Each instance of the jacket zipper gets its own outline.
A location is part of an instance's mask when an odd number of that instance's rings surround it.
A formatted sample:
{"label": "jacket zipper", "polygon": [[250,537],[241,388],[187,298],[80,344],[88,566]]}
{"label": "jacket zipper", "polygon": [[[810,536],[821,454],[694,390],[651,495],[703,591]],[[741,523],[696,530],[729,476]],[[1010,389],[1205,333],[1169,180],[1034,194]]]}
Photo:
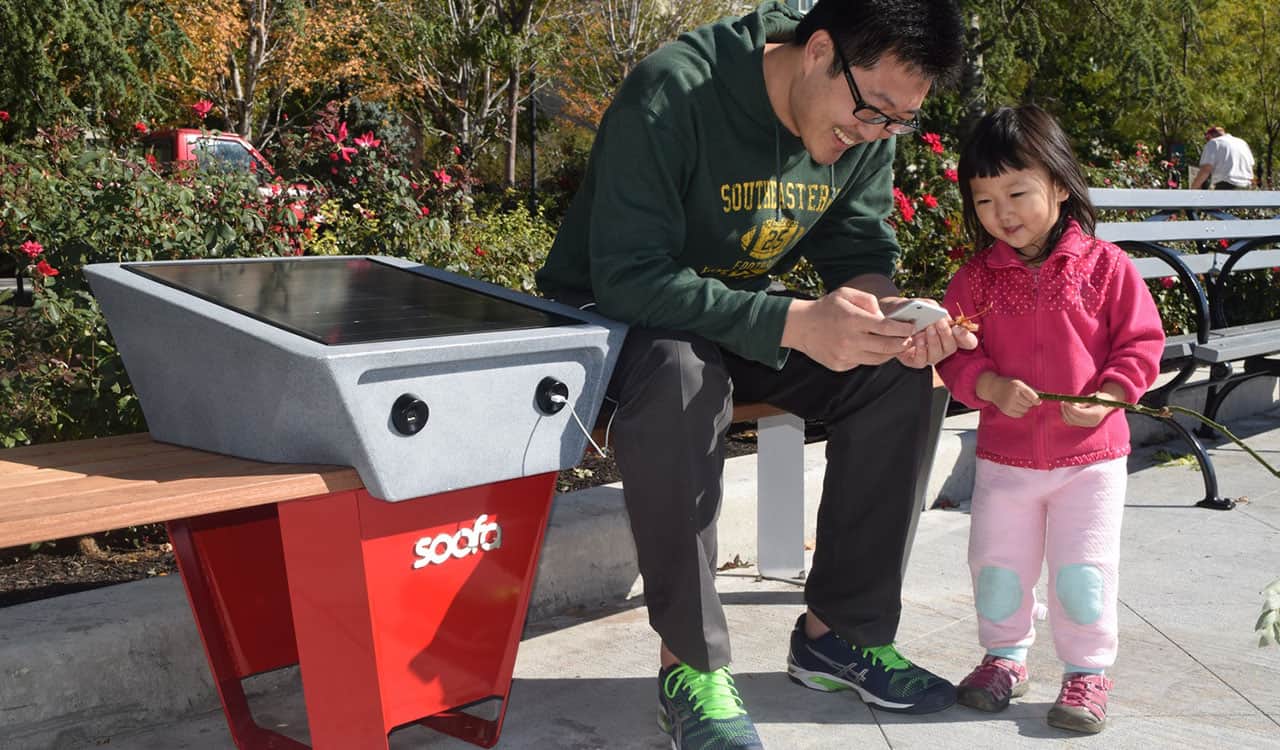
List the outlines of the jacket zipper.
{"label": "jacket zipper", "polygon": [[[1042,303],[1041,296],[1040,276],[1045,264],[1030,270],[1033,284],[1033,316],[1034,368],[1036,380],[1036,387],[1043,387],[1044,379],[1044,367],[1043,344],[1041,333]],[[1047,462],[1046,431],[1046,407],[1043,402],[1035,411],[1033,450],[1034,465],[1038,468],[1049,468]]]}

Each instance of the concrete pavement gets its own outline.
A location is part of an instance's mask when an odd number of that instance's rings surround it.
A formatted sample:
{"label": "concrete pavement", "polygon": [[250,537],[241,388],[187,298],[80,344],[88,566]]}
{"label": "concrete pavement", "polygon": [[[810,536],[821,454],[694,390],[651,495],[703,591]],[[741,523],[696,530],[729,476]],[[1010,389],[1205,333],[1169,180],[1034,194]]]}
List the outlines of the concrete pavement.
{"label": "concrete pavement", "polygon": [[[1045,725],[1059,671],[1046,622],[1030,655],[1031,694],[995,717],[958,707],[933,716],[907,717],[872,711],[848,694],[813,693],[790,683],[783,672],[788,630],[803,606],[799,587],[756,579],[752,567],[726,570],[719,580],[733,635],[739,688],[770,748],[1039,746],[1067,742],[1110,747],[1264,748],[1280,746],[1280,648],[1258,649],[1253,631],[1264,585],[1280,576],[1280,482],[1228,443],[1212,451],[1225,493],[1249,498],[1233,512],[1214,512],[1191,507],[1203,492],[1199,475],[1183,464],[1159,464],[1160,451],[1183,452],[1179,444],[1142,447],[1131,458],[1121,574],[1121,654],[1115,669],[1111,728],[1096,738],[1078,738]],[[178,581],[161,579],[105,589],[0,611],[0,748],[69,748],[104,746],[127,750],[229,748],[230,738],[212,695]],[[616,521],[618,488],[598,488],[591,494],[559,502],[544,552],[533,615],[520,651],[500,748],[665,748],[655,725],[657,642],[638,598],[625,598],[636,584],[630,539]],[[952,680],[961,678],[980,656],[965,557],[968,515],[932,509],[921,518],[906,582],[900,644],[907,655]],[[754,456],[730,461],[722,530],[722,560],[751,559],[754,548]],[[251,679],[251,701],[259,723],[305,740],[306,723],[296,669]],[[964,498],[946,486],[963,486],[966,441],[971,442],[972,415],[949,419],[931,494]],[[1280,464],[1280,410],[1230,422],[1267,459]],[[454,748],[473,747],[417,727],[392,734],[393,748]],[[821,444],[807,446],[807,484],[815,496],[821,469]],[[117,701],[92,703],[86,683],[113,685]],[[126,644],[124,655],[84,647],[113,640]],[[582,555],[570,560],[567,549],[583,547]],[[42,713],[27,702],[53,703]]]}

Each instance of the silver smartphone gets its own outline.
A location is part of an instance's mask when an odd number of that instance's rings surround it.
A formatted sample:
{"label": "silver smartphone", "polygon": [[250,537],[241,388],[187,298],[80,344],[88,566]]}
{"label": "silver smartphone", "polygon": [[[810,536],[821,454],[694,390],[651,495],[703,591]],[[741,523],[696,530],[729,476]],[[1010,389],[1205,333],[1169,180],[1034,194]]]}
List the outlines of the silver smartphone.
{"label": "silver smartphone", "polygon": [[910,300],[888,315],[888,319],[908,322],[914,325],[914,332],[918,332],[937,321],[947,319],[950,315],[945,309],[938,305],[924,300]]}

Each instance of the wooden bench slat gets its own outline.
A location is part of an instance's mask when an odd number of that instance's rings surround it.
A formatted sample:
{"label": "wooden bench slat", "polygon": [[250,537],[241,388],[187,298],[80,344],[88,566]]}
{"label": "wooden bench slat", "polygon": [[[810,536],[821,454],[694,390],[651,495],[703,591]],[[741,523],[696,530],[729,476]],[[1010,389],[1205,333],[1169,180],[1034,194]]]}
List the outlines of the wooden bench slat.
{"label": "wooden bench slat", "polygon": [[0,470],[0,481],[11,487],[24,487],[54,481],[61,481],[72,475],[98,474],[111,472],[130,471],[134,469],[167,465],[179,460],[195,463],[204,460],[216,460],[216,454],[203,454],[199,457],[190,455],[180,446],[156,443],[154,451],[140,450],[146,446],[131,447],[127,452],[114,451],[102,455],[86,454],[80,463],[57,466],[45,466],[35,462],[29,464],[8,462]]}
{"label": "wooden bench slat", "polygon": [[[273,469],[280,464],[263,463],[195,451],[191,454],[169,455],[165,461],[132,461],[122,464],[98,464],[98,471],[89,473],[65,470],[47,470],[51,473],[44,480],[12,485],[12,489],[31,501],[41,501],[69,494],[98,492],[124,486],[148,486],[152,484],[166,484],[198,478],[214,478],[226,484],[265,472],[275,473]],[[258,465],[265,467],[260,473]]]}
{"label": "wooden bench slat", "polygon": [[[353,469],[335,475],[316,472],[241,477],[230,488],[224,478],[160,484],[147,487],[134,484],[123,489],[106,492],[85,493],[60,503],[25,503],[12,507],[6,497],[0,499],[0,548],[145,524],[162,522],[176,518],[230,510],[360,488],[361,484]],[[175,513],[175,506],[183,508],[181,513]]]}
{"label": "wooden bench slat", "polygon": [[[359,489],[363,486],[355,470],[349,467],[264,463],[160,443],[136,435],[33,446],[4,451],[4,473],[0,477],[0,548],[204,514],[290,500],[339,491]],[[115,464],[101,456],[114,451],[120,456]],[[25,484],[8,481],[16,477],[25,477]],[[92,466],[92,473],[75,470]]]}
{"label": "wooden bench slat", "polygon": [[[68,461],[82,462],[96,460],[100,457],[124,457],[166,448],[182,449],[178,447],[153,441],[148,433],[136,433],[128,435],[50,443],[12,448],[0,452],[0,480],[7,480],[11,474],[30,470],[34,468],[54,468]],[[74,451],[67,450],[66,446],[72,443],[78,445]]]}

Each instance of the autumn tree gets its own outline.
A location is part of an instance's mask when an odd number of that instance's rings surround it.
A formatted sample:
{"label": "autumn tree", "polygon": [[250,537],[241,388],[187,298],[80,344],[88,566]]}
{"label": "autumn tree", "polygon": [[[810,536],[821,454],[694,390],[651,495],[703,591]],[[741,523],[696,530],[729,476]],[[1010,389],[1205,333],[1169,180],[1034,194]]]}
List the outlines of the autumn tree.
{"label": "autumn tree", "polygon": [[618,87],[639,61],[663,44],[673,40],[681,33],[718,18],[748,10],[748,4],[733,0],[692,0],[672,3],[661,0],[599,0],[598,2],[576,3],[558,21],[564,25],[565,49],[559,85],[560,115],[575,125],[594,130]]}
{"label": "autumn tree", "polygon": [[[539,61],[539,53],[549,52],[555,42],[544,37],[540,41],[535,35],[552,3],[547,0],[494,0],[497,18],[505,33],[506,52],[504,56],[507,76],[506,99],[506,151],[504,181],[509,186],[514,186],[516,181],[516,158],[519,145],[519,114],[525,98],[533,95],[536,84],[533,74]],[[521,83],[526,77],[530,80],[528,93],[522,93]]]}
{"label": "autumn tree", "polygon": [[373,34],[377,41],[377,59],[384,79],[395,89],[395,102],[426,134],[460,148],[466,161],[473,160],[498,140],[506,142],[505,180],[513,184],[519,110],[530,93],[523,84],[530,80],[529,72],[555,43],[555,36],[537,32],[545,13],[553,5],[547,0],[384,0],[373,5]]}
{"label": "autumn tree", "polygon": [[260,143],[271,140],[280,124],[287,102],[296,110],[311,111],[345,87],[358,88],[366,73],[366,27],[362,6],[350,0],[239,0],[230,4],[219,0],[169,0],[193,46],[191,79],[175,81],[175,85],[183,87],[192,100],[203,97],[211,99],[227,121],[229,128]]}

